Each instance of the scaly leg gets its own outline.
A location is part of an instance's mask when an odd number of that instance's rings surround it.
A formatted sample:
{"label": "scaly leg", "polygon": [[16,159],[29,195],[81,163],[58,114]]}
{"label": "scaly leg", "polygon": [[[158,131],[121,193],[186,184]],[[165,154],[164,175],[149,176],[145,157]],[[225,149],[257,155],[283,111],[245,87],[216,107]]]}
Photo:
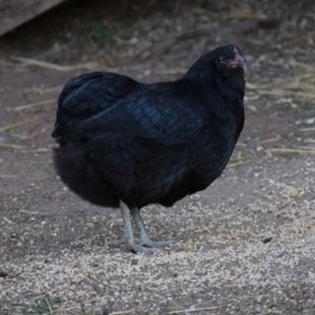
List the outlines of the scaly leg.
{"label": "scaly leg", "polygon": [[131,208],[131,214],[135,223],[138,228],[140,232],[140,241],[142,245],[148,248],[157,248],[164,247],[172,245],[176,243],[176,241],[152,241],[149,235],[142,218],[140,212],[138,208],[134,207],[135,208]]}
{"label": "scaly leg", "polygon": [[129,207],[122,201],[120,201],[120,207],[122,211],[123,220],[124,222],[124,226],[125,238],[127,242],[128,249],[133,252],[136,253],[152,254],[154,252],[152,249],[137,244],[134,239],[134,235],[131,220],[131,213]]}

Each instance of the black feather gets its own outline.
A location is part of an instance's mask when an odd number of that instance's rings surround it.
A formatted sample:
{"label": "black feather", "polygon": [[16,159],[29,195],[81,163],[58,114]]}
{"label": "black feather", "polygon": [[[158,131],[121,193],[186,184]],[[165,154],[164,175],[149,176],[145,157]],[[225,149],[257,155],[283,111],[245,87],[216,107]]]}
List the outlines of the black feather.
{"label": "black feather", "polygon": [[54,157],[56,168],[62,179],[74,192],[93,203],[104,206],[118,207],[120,199],[129,206],[142,207],[151,203],[159,203],[165,206],[170,206],[187,195],[206,188],[222,173],[231,155],[244,123],[243,99],[245,86],[244,73],[242,67],[231,70],[218,67],[218,58],[223,55],[229,56],[236,46],[231,45],[221,47],[202,57],[191,67],[184,77],[176,81],[152,84],[142,84],[127,77],[112,73],[100,72],[85,74],[73,79],[66,84],[59,98],[56,123],[53,135],[61,145],[55,151]]}
{"label": "black feather", "polygon": [[67,82],[60,95],[58,101],[57,117],[52,136],[59,139],[68,126],[68,124],[75,124],[90,117],[111,106],[119,99],[127,95],[133,90],[141,84],[125,76],[107,72],[91,72],[74,78]]}

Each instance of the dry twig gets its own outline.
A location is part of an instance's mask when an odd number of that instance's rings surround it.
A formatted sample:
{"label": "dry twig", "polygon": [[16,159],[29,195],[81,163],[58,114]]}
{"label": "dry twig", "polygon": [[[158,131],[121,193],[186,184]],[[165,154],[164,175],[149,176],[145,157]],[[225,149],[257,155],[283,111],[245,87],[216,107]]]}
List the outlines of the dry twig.
{"label": "dry twig", "polygon": [[40,213],[35,211],[31,211],[23,209],[22,209],[17,210],[21,213],[24,213],[30,215],[37,215],[42,214],[44,213]]}
{"label": "dry twig", "polygon": [[271,153],[289,153],[293,154],[310,155],[315,155],[315,149],[308,149],[290,148],[273,148],[266,150]]}
{"label": "dry twig", "polygon": [[206,307],[204,308],[200,308],[190,309],[180,310],[168,312],[169,315],[172,314],[181,314],[194,313],[204,311],[216,310],[218,308],[216,307]]}
{"label": "dry twig", "polygon": [[261,141],[260,144],[264,144],[278,141],[281,137],[280,136],[278,133],[275,137],[269,138]]}
{"label": "dry twig", "polygon": [[233,168],[249,163],[249,161],[247,160],[241,160],[243,161],[238,161],[233,163],[229,163],[227,166],[227,168]]}
{"label": "dry twig", "polygon": [[85,69],[90,70],[94,69],[99,65],[96,63],[86,63],[74,65],[61,65],[53,63],[43,61],[39,60],[21,57],[13,57],[12,59],[20,62],[26,65],[33,66],[37,66],[54,70],[64,72],[78,70]]}
{"label": "dry twig", "polygon": [[46,153],[51,151],[50,149],[46,148],[39,148],[35,149],[31,149],[23,150],[22,153]]}
{"label": "dry twig", "polygon": [[8,143],[6,144],[0,144],[0,148],[2,148],[7,149],[5,148],[12,149],[25,149],[25,146],[17,145]]}
{"label": "dry twig", "polygon": [[212,19],[219,20],[246,20],[263,21],[267,21],[268,17],[264,14],[247,11],[240,11],[232,10],[228,13],[223,15],[222,14],[218,14],[209,10],[205,9],[198,9],[199,13],[208,17]]}
{"label": "dry twig", "polygon": [[26,124],[30,122],[28,121],[24,121],[22,122],[18,122],[14,123],[1,127],[0,126],[0,131],[5,132],[9,131],[18,127]]}
{"label": "dry twig", "polygon": [[300,131],[303,132],[315,132],[315,128],[311,127],[307,127],[309,128],[301,128]]}
{"label": "dry twig", "polygon": [[15,223],[6,217],[3,217],[4,222],[5,220],[8,224],[12,224]]}
{"label": "dry twig", "polygon": [[135,311],[133,310],[127,310],[123,311],[117,311],[109,313],[112,315],[122,315],[129,314]]}
{"label": "dry twig", "polygon": [[52,104],[56,102],[56,100],[54,99],[48,99],[50,100],[41,101],[32,103],[25,105],[19,106],[14,108],[15,111],[21,111],[30,109],[34,107],[38,107]]}
{"label": "dry twig", "polygon": [[17,175],[3,174],[1,176],[0,174],[0,178],[5,178],[3,179],[8,178],[14,178],[19,177]]}

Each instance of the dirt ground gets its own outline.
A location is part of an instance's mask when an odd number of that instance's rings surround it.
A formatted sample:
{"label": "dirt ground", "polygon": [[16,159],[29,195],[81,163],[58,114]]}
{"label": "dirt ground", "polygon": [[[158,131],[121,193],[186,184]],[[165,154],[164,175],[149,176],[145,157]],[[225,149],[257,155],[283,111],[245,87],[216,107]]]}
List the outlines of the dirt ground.
{"label": "dirt ground", "polygon": [[[218,2],[209,1],[137,2],[112,5],[93,0],[89,7],[81,1],[61,8],[30,24],[1,40],[0,71],[0,314],[75,314],[215,314],[281,314],[286,315],[315,314],[315,69],[314,65],[315,33],[315,5],[310,1],[295,2],[271,1]],[[65,81],[76,74],[97,69],[105,69],[126,74],[146,82],[177,78],[200,55],[225,42],[234,42],[240,44],[248,63],[246,105],[246,126],[231,160],[222,177],[206,190],[185,199],[168,209],[153,205],[143,210],[146,223],[155,238],[184,240],[171,250],[162,251],[152,256],[129,254],[122,238],[122,220],[119,211],[92,206],[69,191],[55,174],[51,158],[54,143],[50,136],[55,114],[57,96]]]}

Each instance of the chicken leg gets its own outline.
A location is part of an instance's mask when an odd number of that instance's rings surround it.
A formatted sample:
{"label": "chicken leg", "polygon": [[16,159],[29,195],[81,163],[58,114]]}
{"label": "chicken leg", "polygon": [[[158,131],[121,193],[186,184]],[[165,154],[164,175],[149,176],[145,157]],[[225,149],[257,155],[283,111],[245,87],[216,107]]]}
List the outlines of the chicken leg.
{"label": "chicken leg", "polygon": [[176,243],[176,241],[152,241],[149,235],[142,218],[139,209],[136,207],[130,209],[130,211],[133,219],[140,232],[140,241],[142,246],[149,248],[159,248],[168,246],[172,245]]}
{"label": "chicken leg", "polygon": [[132,219],[131,212],[128,206],[122,201],[120,201],[120,206],[122,213],[124,224],[125,240],[126,238],[128,249],[131,251],[135,253],[143,253],[148,255],[153,254],[154,250],[154,249],[140,245],[135,242],[131,219]]}

